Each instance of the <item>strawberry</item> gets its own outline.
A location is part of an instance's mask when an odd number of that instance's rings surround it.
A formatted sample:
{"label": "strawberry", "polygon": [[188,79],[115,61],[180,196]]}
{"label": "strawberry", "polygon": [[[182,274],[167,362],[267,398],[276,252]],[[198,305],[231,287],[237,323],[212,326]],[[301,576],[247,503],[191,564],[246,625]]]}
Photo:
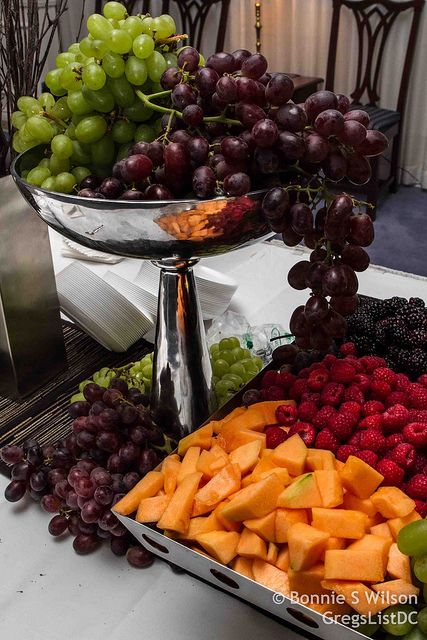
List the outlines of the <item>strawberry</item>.
{"label": "strawberry", "polygon": [[380,367],[386,367],[386,362],[383,358],[376,356],[364,356],[360,359],[367,373],[373,373],[374,370]]}
{"label": "strawberry", "polygon": [[315,447],[319,449],[326,449],[331,451],[335,454],[338,449],[340,444],[338,440],[335,436],[329,429],[325,428],[320,432],[317,435],[315,442]]}
{"label": "strawberry", "polygon": [[374,452],[370,450],[358,450],[354,455],[362,460],[374,468],[378,462],[378,455]]}
{"label": "strawberry", "polygon": [[266,447],[269,449],[273,449],[282,443],[288,438],[288,434],[281,428],[276,426],[272,426],[267,428],[265,432],[266,434]]}
{"label": "strawberry", "polygon": [[295,400],[299,400],[301,396],[304,392],[308,390],[308,387],[307,380],[301,378],[297,378],[291,387],[289,391],[289,396],[290,398]]}
{"label": "strawberry", "polygon": [[354,401],[345,401],[341,406],[339,410],[340,413],[349,413],[354,416],[355,421],[355,425],[356,424],[360,417],[361,409],[361,405],[358,403]]}
{"label": "strawberry", "polygon": [[427,446],[427,424],[423,423],[415,422],[408,424],[404,427],[402,432],[404,439],[404,441],[413,445],[418,449],[421,449]]}
{"label": "strawberry", "polygon": [[396,383],[395,387],[397,391],[406,391],[409,387],[411,383],[409,377],[404,374],[400,373],[399,372],[396,376]]}
{"label": "strawberry", "polygon": [[375,452],[380,452],[386,448],[386,442],[385,438],[382,433],[376,430],[368,429],[361,432],[360,445],[361,449],[368,450]]}
{"label": "strawberry", "polygon": [[333,382],[344,384],[348,384],[352,382],[356,374],[356,370],[350,363],[343,361],[337,360],[332,366],[330,372],[330,377]]}
{"label": "strawberry", "polygon": [[399,487],[403,481],[404,475],[404,470],[398,465],[394,461],[384,458],[378,462],[376,466],[376,470],[384,477],[382,484],[384,486],[395,486]]}
{"label": "strawberry", "polygon": [[306,445],[308,447],[312,447],[314,444],[316,439],[317,433],[313,425],[307,422],[298,422],[290,427],[288,436],[291,436],[295,434],[299,435]]}
{"label": "strawberry", "polygon": [[416,474],[409,480],[407,484],[406,491],[409,496],[414,499],[421,500],[427,500],[427,476],[423,474]]}
{"label": "strawberry", "polygon": [[317,405],[312,401],[304,401],[299,405],[298,410],[298,416],[299,420],[305,421],[311,423],[314,418],[318,412]]}
{"label": "strawberry", "polygon": [[395,385],[397,380],[397,374],[388,367],[379,367],[374,370],[373,375],[373,380],[383,381],[389,384],[392,389]]}
{"label": "strawberry", "polygon": [[275,415],[278,423],[282,425],[289,426],[296,422],[298,413],[296,407],[289,405],[281,405],[276,408]]}
{"label": "strawberry", "polygon": [[329,381],[329,375],[327,369],[318,369],[310,373],[307,383],[308,383],[308,387],[311,391],[320,392]]}
{"label": "strawberry", "polygon": [[421,409],[427,409],[427,389],[420,385],[415,383],[408,391],[408,400],[410,408]]}
{"label": "strawberry", "polygon": [[359,430],[369,429],[370,430],[374,430],[381,433],[383,426],[383,418],[382,414],[374,414],[365,417],[359,422],[358,427]]}
{"label": "strawberry", "polygon": [[351,355],[356,356],[358,355],[356,345],[352,342],[348,342],[341,345],[339,350],[342,355],[345,356]]}
{"label": "strawberry", "polygon": [[377,399],[382,400],[386,398],[391,392],[391,387],[387,382],[379,380],[373,380],[371,383],[371,395],[372,399]]}
{"label": "strawberry", "polygon": [[313,420],[313,426],[319,430],[327,427],[329,420],[332,416],[336,415],[337,413],[336,409],[329,405],[324,405],[326,406],[321,407],[317,414]]}
{"label": "strawberry", "polygon": [[344,396],[344,400],[347,402],[355,402],[359,404],[359,405],[363,405],[365,401],[365,398],[363,393],[359,386],[353,383],[352,385],[345,389]]}
{"label": "strawberry", "polygon": [[416,453],[415,449],[411,444],[407,443],[402,443],[396,445],[387,455],[388,458],[392,460],[397,464],[404,469],[408,469],[414,466],[416,458]]}
{"label": "strawberry", "polygon": [[278,373],[276,379],[276,384],[286,390],[289,390],[295,381],[297,377],[293,374],[289,372],[285,371]]}
{"label": "strawberry", "polygon": [[409,419],[409,412],[407,408],[400,404],[395,405],[390,407],[383,413],[383,424],[384,432],[387,433],[400,432],[407,423]]}
{"label": "strawberry", "polygon": [[327,384],[322,391],[321,396],[321,403],[324,405],[329,405],[336,406],[340,404],[343,398],[344,392],[344,388],[343,384],[333,382]]}
{"label": "strawberry", "polygon": [[349,456],[351,455],[355,455],[358,451],[357,447],[353,445],[345,444],[346,445],[341,445],[338,449],[336,455],[337,459],[341,461],[342,462],[346,462]]}
{"label": "strawberry", "polygon": [[390,393],[385,400],[386,407],[389,407],[393,405],[398,404],[402,405],[406,407],[408,403],[408,397],[407,393],[403,391],[399,391],[395,390]]}
{"label": "strawberry", "polygon": [[266,389],[265,388],[267,399],[267,400],[271,401],[280,400],[284,400],[285,398],[285,393],[282,387],[280,387],[276,385],[273,385]]}
{"label": "strawberry", "polygon": [[262,388],[268,388],[272,386],[277,384],[277,380],[278,374],[276,371],[268,371],[266,372],[265,372],[262,378],[261,385]]}
{"label": "strawberry", "polygon": [[383,413],[385,409],[384,404],[377,400],[371,400],[366,402],[365,402],[363,406],[363,412],[365,416],[373,415],[376,414]]}
{"label": "strawberry", "polygon": [[331,418],[328,424],[328,428],[341,442],[346,442],[351,435],[353,431],[355,424],[354,417],[350,414],[345,414],[339,413]]}
{"label": "strawberry", "polygon": [[358,386],[362,394],[366,394],[370,388],[371,380],[370,376],[365,375],[367,374],[361,373],[357,373],[353,381],[354,384]]}

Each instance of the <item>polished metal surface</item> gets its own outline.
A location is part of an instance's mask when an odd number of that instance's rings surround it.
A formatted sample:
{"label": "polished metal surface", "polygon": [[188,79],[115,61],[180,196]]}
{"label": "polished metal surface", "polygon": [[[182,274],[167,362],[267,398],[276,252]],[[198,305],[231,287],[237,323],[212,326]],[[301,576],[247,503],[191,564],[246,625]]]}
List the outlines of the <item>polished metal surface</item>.
{"label": "polished metal surface", "polygon": [[0,179],[0,393],[6,396],[25,396],[44,384],[66,366],[66,356],[47,227],[31,211],[14,184],[13,179],[9,176]]}
{"label": "polished metal surface", "polygon": [[179,438],[198,427],[212,412],[212,377],[198,298],[191,266],[200,258],[224,253],[255,242],[271,234],[262,213],[261,202],[265,192],[256,192],[237,198],[220,197],[206,201],[190,199],[168,201],[124,201],[82,198],[77,196],[49,192],[29,184],[19,176],[22,171],[33,166],[41,156],[41,148],[22,153],[12,165],[11,172],[21,192],[40,217],[50,226],[64,236],[85,246],[117,255],[154,260],[162,270],[158,304],[158,322],[154,362],[154,375],[151,406],[161,426]]}

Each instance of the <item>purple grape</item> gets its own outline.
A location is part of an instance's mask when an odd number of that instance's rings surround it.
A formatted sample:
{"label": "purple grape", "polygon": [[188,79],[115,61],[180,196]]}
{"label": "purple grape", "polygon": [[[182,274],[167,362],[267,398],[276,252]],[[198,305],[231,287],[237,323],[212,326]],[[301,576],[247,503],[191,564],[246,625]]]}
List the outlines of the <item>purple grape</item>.
{"label": "purple grape", "polygon": [[274,75],[268,83],[266,89],[266,98],[269,103],[274,106],[281,106],[288,102],[292,97],[294,90],[294,84],[291,78],[285,74],[279,73]]}
{"label": "purple grape", "polygon": [[94,499],[96,503],[102,506],[109,506],[112,502],[114,495],[113,489],[107,485],[101,485],[96,488],[94,494]]}
{"label": "purple grape", "polygon": [[77,437],[77,442],[78,446],[82,448],[87,450],[91,448],[95,445],[96,439],[95,434],[85,430],[78,433],[76,437]]}
{"label": "purple grape", "polygon": [[129,472],[123,476],[123,483],[127,492],[131,490],[139,481],[141,479],[139,474],[134,471],[130,471],[132,472]]}
{"label": "purple grape", "polygon": [[313,132],[306,136],[305,140],[306,150],[304,156],[304,160],[310,163],[319,163],[325,160],[330,152],[330,146],[327,140],[322,136],[317,133]]}
{"label": "purple grape", "polygon": [[113,408],[120,403],[123,399],[123,394],[117,389],[108,389],[103,392],[102,400],[109,408]]}
{"label": "purple grape", "polygon": [[147,189],[145,193],[146,198],[150,200],[156,200],[158,201],[169,200],[173,198],[171,191],[165,186],[160,184],[151,184]]}
{"label": "purple grape", "polygon": [[239,71],[242,67],[244,61],[252,55],[251,52],[245,49],[238,49],[231,54],[234,60],[234,71]]}
{"label": "purple grape", "polygon": [[34,491],[38,492],[42,491],[46,488],[47,484],[47,479],[45,475],[42,471],[37,471],[32,473],[29,480],[31,489]]}
{"label": "purple grape", "polygon": [[48,480],[49,484],[53,487],[59,482],[67,478],[67,472],[65,469],[59,468],[52,468],[48,473]]}
{"label": "purple grape", "polygon": [[73,491],[70,491],[67,496],[66,498],[66,502],[67,506],[71,508],[76,510],[78,507],[78,498],[77,494]]}
{"label": "purple grape", "polygon": [[96,535],[92,535],[78,534],[73,541],[73,547],[76,552],[80,555],[85,555],[90,553],[96,550],[99,545],[99,541]]}
{"label": "purple grape", "polygon": [[188,152],[189,152],[192,165],[195,167],[205,164],[208,158],[210,148],[209,143],[204,137],[198,136],[190,139],[187,146]]}
{"label": "purple grape", "polygon": [[278,138],[279,132],[276,124],[272,120],[268,119],[259,120],[254,126],[251,133],[256,145],[263,148],[268,148],[274,145]]}
{"label": "purple grape", "polygon": [[67,480],[70,485],[70,486],[74,488],[75,483],[82,478],[88,478],[89,476],[88,472],[83,469],[82,468],[77,466],[73,466],[70,470],[67,477]]}
{"label": "purple grape", "polygon": [[153,563],[155,558],[153,554],[142,546],[131,546],[128,550],[126,554],[126,558],[129,564],[134,567],[139,568],[145,568],[149,566]]}
{"label": "purple grape", "polygon": [[68,521],[66,517],[62,515],[55,515],[50,521],[48,526],[48,530],[51,535],[56,537],[60,535],[65,532],[68,528]]}
{"label": "purple grape", "polygon": [[158,463],[158,459],[157,455],[155,451],[151,449],[146,449],[142,452],[141,456],[138,470],[142,477],[147,473],[152,470],[156,467]]}
{"label": "purple grape", "polygon": [[115,453],[119,449],[120,445],[120,438],[116,433],[108,431],[101,431],[96,438],[96,446],[103,451],[111,453]]}
{"label": "purple grape", "polygon": [[266,114],[262,108],[255,104],[247,103],[243,102],[239,102],[236,106],[236,116],[242,123],[245,127],[250,128],[254,125],[260,120],[264,119]]}
{"label": "purple grape", "polygon": [[99,192],[103,195],[108,199],[115,199],[119,197],[123,190],[123,186],[119,179],[112,177],[104,179],[99,188]]}
{"label": "purple grape", "polygon": [[206,166],[200,166],[195,169],[193,176],[192,184],[193,190],[197,197],[202,198],[209,198],[214,196],[216,187],[216,179],[214,171],[210,167]]}
{"label": "purple grape", "polygon": [[109,509],[103,513],[98,522],[100,528],[106,531],[111,531],[119,522],[116,516]]}
{"label": "purple grape", "polygon": [[303,131],[307,123],[307,117],[305,111],[300,106],[290,103],[292,104],[285,104],[280,107],[276,114],[276,122],[287,131],[294,132],[294,133]]}
{"label": "purple grape", "polygon": [[186,131],[182,129],[178,129],[180,130],[175,131],[171,134],[170,134],[169,138],[171,142],[179,143],[187,147],[188,143],[191,139],[191,135]]}
{"label": "purple grape", "polygon": [[173,90],[171,95],[171,99],[173,107],[182,112],[184,108],[197,102],[197,98],[196,94],[190,86],[186,84],[182,83],[177,85]]}
{"label": "purple grape", "polygon": [[14,464],[18,463],[23,460],[24,455],[23,448],[19,446],[15,445],[5,445],[0,451],[0,459],[7,464]]}
{"label": "purple grape", "polygon": [[200,55],[198,51],[194,47],[190,46],[186,46],[181,51],[178,56],[178,64],[180,68],[190,73],[194,73],[198,68],[200,59]]}
{"label": "purple grape", "polygon": [[93,199],[98,197],[97,194],[97,192],[91,189],[86,188],[79,190],[79,191],[77,195],[80,197]]}
{"label": "purple grape", "polygon": [[251,187],[251,182],[249,176],[245,173],[239,172],[227,176],[224,180],[224,189],[227,195],[236,197],[244,195],[250,191]]}
{"label": "purple grape", "polygon": [[183,122],[184,120],[185,124],[191,127],[197,127],[203,123],[204,116],[204,112],[202,108],[196,104],[190,104],[184,108],[182,112]]}
{"label": "purple grape", "polygon": [[43,510],[49,513],[57,513],[61,507],[61,503],[60,499],[56,496],[51,494],[45,494],[41,499],[40,503]]}
{"label": "purple grape", "polygon": [[118,473],[123,470],[124,465],[118,454],[114,453],[108,459],[107,464],[107,468],[108,470],[111,474]]}
{"label": "purple grape", "polygon": [[89,477],[82,477],[75,481],[74,485],[74,489],[77,495],[82,498],[87,499],[92,497],[94,493],[96,487],[94,481]]}
{"label": "purple grape", "polygon": [[32,471],[31,466],[25,461],[21,461],[16,464],[12,467],[11,476],[12,480],[22,481],[26,482],[29,478]]}
{"label": "purple grape", "polygon": [[141,191],[133,188],[127,190],[121,195],[121,199],[124,200],[128,201],[132,201],[136,200],[137,201],[144,200],[144,193]]}
{"label": "purple grape", "polygon": [[120,557],[126,555],[127,551],[129,547],[129,541],[127,536],[122,536],[120,537],[115,537],[111,538],[110,547],[113,554]]}
{"label": "purple grape", "polygon": [[86,471],[90,474],[92,470],[98,466],[93,460],[86,459],[82,459],[78,461],[76,466],[80,467]]}
{"label": "purple grape", "polygon": [[16,502],[23,498],[26,492],[26,482],[13,479],[7,486],[4,493],[6,500],[10,502]]}
{"label": "purple grape", "polygon": [[338,94],[336,95],[337,101],[337,109],[344,115],[349,110],[350,104],[350,99],[346,96],[342,94]]}
{"label": "purple grape", "polygon": [[288,131],[284,131],[279,134],[278,147],[281,153],[286,160],[293,162],[297,160],[303,156],[305,151],[305,145],[303,139],[296,134]]}
{"label": "purple grape", "polygon": [[[98,401],[101,401],[105,390],[102,387],[95,383],[88,383],[83,390],[83,394],[88,402],[88,403],[92,404]],[[82,413],[79,415],[88,415],[88,413],[84,414]]]}
{"label": "purple grape", "polygon": [[135,444],[140,445],[144,444],[147,441],[148,437],[148,433],[146,428],[140,426],[136,426],[131,429],[130,434],[130,438]]}
{"label": "purple grape", "polygon": [[336,95],[330,91],[322,90],[310,95],[305,102],[304,107],[309,121],[314,122],[318,115],[322,112],[328,109],[336,109],[338,103]]}
{"label": "purple grape", "polygon": [[206,67],[214,69],[220,76],[226,73],[232,73],[235,68],[235,60],[233,56],[227,53],[222,52],[220,53],[216,53],[208,57],[206,63]]}
{"label": "purple grape", "polygon": [[216,94],[218,95],[219,99],[226,103],[231,104],[235,102],[238,98],[238,93],[236,81],[232,76],[222,76],[219,80],[216,86]]}
{"label": "purple grape", "polygon": [[140,448],[136,444],[131,441],[129,441],[124,444],[120,448],[118,453],[120,458],[125,465],[129,466],[135,463],[139,459],[140,453]]}
{"label": "purple grape", "polygon": [[81,510],[81,514],[80,515],[82,520],[87,524],[96,523],[101,516],[104,510],[102,506],[98,504],[95,500],[92,499],[85,503]]}
{"label": "purple grape", "polygon": [[198,70],[195,76],[195,83],[199,91],[201,96],[208,97],[212,96],[215,92],[217,83],[219,79],[219,75],[216,70],[209,65]]}
{"label": "purple grape", "polygon": [[256,81],[250,78],[244,77],[240,77],[236,79],[237,97],[237,101],[247,103],[256,103],[259,95],[259,90]]}
{"label": "purple grape", "polygon": [[321,112],[316,118],[314,125],[319,134],[326,137],[333,135],[335,136],[341,133],[344,127],[344,117],[337,109],[328,109]]}
{"label": "purple grape", "polygon": [[256,53],[245,59],[242,65],[241,70],[242,75],[256,80],[263,76],[267,70],[268,66],[268,63],[265,57],[261,53]]}
{"label": "purple grape", "polygon": [[160,83],[164,90],[172,90],[182,81],[183,75],[181,71],[175,67],[170,67],[164,72],[161,78]]}
{"label": "purple grape", "polygon": [[71,513],[68,517],[68,531],[74,536],[78,535],[80,532],[78,524],[80,520],[79,516],[75,513]]}

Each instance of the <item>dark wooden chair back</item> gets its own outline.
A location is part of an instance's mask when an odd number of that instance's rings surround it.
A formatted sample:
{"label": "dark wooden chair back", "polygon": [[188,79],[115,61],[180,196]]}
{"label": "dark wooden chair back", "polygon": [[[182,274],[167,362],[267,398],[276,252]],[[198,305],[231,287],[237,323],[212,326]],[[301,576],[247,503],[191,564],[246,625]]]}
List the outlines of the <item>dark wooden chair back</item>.
{"label": "dark wooden chair back", "polygon": [[325,84],[326,89],[333,90],[341,9],[345,6],[351,10],[356,21],[358,37],[358,57],[356,81],[356,86],[351,96],[355,103],[360,103],[365,91],[368,97],[368,104],[375,105],[380,99],[378,91],[378,84],[385,46],[392,27],[398,17],[408,10],[413,12],[405,58],[398,96],[397,111],[403,114],[419,25],[421,12],[423,8],[425,0],[398,1],[394,0],[333,0],[333,11],[328,60],[327,72]]}

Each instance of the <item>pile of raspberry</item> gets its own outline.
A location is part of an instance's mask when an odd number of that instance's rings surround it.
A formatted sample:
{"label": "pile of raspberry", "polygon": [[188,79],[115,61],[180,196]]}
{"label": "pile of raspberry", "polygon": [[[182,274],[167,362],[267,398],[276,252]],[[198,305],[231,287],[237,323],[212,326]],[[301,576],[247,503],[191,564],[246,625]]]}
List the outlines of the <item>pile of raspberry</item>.
{"label": "pile of raspberry", "polygon": [[[279,400],[294,399],[297,407],[287,405],[279,406],[276,412],[277,425],[266,427],[267,447],[273,448],[297,432],[308,446],[332,451],[339,461],[345,462],[350,455],[357,456],[376,469],[384,476],[384,485],[392,485],[400,488],[416,501],[418,511],[423,517],[427,516],[427,373],[420,375],[416,382],[412,382],[407,375],[395,372],[387,366],[383,358],[376,356],[358,357],[354,343],[345,343],[340,348],[339,357],[331,354],[326,355],[323,360],[303,369],[296,375],[286,370],[265,372],[262,381],[262,387],[258,394],[259,399]],[[289,427],[287,432],[278,425]]]}

